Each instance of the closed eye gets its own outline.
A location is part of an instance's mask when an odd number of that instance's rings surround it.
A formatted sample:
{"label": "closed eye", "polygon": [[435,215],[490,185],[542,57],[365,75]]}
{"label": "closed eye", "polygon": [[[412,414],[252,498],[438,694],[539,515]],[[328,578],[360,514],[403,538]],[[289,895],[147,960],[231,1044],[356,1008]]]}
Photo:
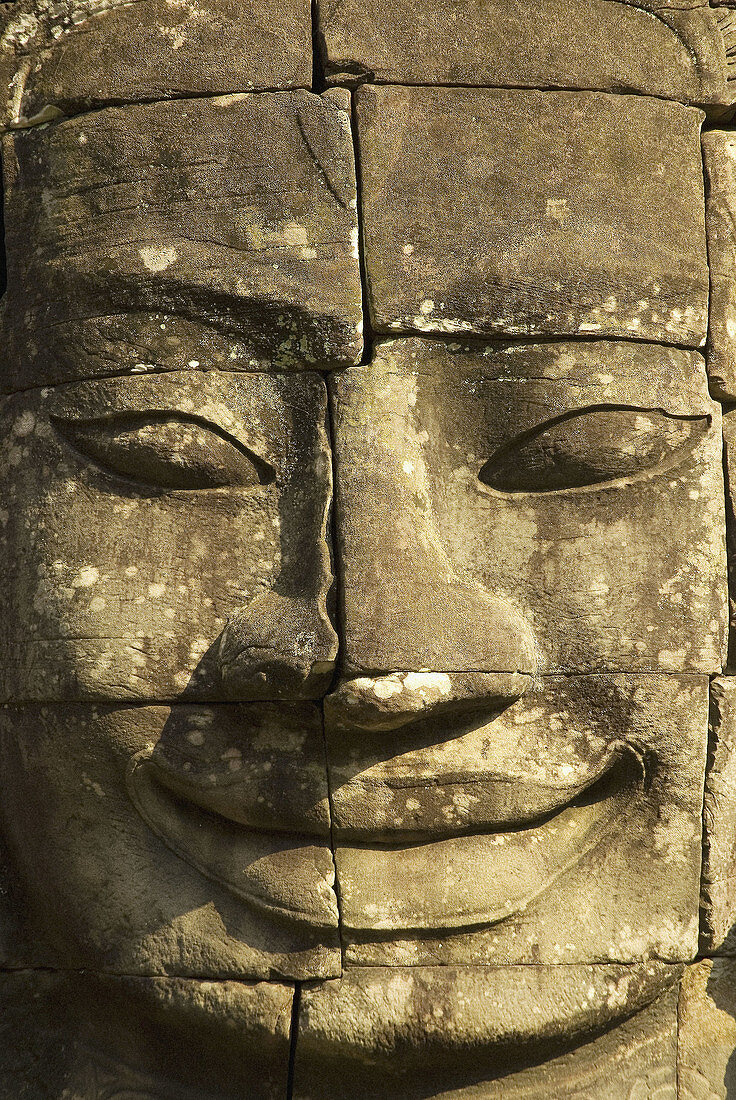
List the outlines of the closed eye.
{"label": "closed eye", "polygon": [[521,435],[502,447],[484,464],[478,475],[483,484],[502,492],[543,493],[605,484],[616,480],[629,478],[673,464],[710,426],[711,419],[708,415],[688,416],[671,414],[659,409],[607,405],[593,407],[556,417]]}
{"label": "closed eye", "polygon": [[145,412],[120,414],[86,420],[52,418],[55,428],[74,448],[106,471],[148,488],[190,490],[254,486],[274,482],[276,474],[273,467],[218,427],[206,420],[180,413]]}

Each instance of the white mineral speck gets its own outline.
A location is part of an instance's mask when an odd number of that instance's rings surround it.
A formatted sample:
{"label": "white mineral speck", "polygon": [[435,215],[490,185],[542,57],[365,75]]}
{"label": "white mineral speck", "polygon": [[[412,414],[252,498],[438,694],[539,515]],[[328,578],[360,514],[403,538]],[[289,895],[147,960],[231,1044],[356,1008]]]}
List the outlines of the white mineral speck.
{"label": "white mineral speck", "polygon": [[284,238],[288,245],[304,247],[309,244],[307,231],[305,226],[293,221],[285,224],[283,231]]}
{"label": "white mineral speck", "polygon": [[170,247],[146,247],[139,249],[139,254],[147,270],[153,273],[161,273],[171,266],[178,258],[178,254],[174,248]]}
{"label": "white mineral speck", "polygon": [[89,587],[97,583],[99,579],[99,572],[97,568],[90,566],[86,566],[80,570],[76,577],[72,581],[72,587],[77,588]]}
{"label": "white mineral speck", "polygon": [[560,198],[547,199],[545,213],[547,217],[562,223],[565,216],[568,212],[568,199]]}

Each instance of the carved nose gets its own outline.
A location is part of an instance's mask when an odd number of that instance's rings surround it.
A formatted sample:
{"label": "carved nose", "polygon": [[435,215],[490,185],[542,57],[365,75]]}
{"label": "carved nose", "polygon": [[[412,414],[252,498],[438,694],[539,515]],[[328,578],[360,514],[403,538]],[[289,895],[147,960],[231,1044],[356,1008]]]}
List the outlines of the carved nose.
{"label": "carved nose", "polygon": [[326,613],[317,601],[285,595],[269,590],[229,620],[220,640],[218,660],[222,686],[228,698],[242,700],[314,699],[323,696],[328,689],[333,674],[338,645],[338,639]]}
{"label": "carved nose", "polygon": [[[423,578],[415,583],[411,592],[392,592],[390,583],[381,587],[382,601],[372,602],[367,614],[348,614],[354,650],[361,654],[364,674],[343,681],[328,701],[332,717],[355,728],[391,730],[423,717],[458,715],[474,710],[491,711],[514,702],[530,687],[536,668],[536,650],[530,626],[522,616],[501,599],[445,575],[433,578],[428,567]],[[438,565],[436,554],[425,565]]]}
{"label": "carved nose", "polygon": [[344,681],[328,705],[357,728],[396,728],[422,715],[481,707],[491,709],[520,697],[536,671],[537,648],[530,624],[508,597],[494,590],[492,562],[482,562],[482,581],[469,573],[459,543],[474,513],[450,513],[444,482],[451,473],[441,445],[432,441],[441,435],[432,412],[432,394],[419,400],[427,381],[412,369],[400,370],[391,363],[391,343],[379,347],[374,364],[345,371],[335,382],[333,406],[337,459],[336,555],[340,565]]}

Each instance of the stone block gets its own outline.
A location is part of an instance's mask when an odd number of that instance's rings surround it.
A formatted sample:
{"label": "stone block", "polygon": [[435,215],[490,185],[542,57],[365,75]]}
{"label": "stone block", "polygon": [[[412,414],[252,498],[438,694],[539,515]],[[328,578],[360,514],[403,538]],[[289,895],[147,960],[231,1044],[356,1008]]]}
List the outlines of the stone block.
{"label": "stone block", "polygon": [[224,1100],[238,1100],[246,1095],[253,1100],[282,1100],[286,1092],[289,1049],[289,1030],[293,987],[276,983],[210,982],[193,980],[116,978],[72,972],[8,971],[0,974],[0,1095],[18,1100],[97,1100],[101,1097],[175,1097],[187,1100],[215,1095]]}
{"label": "stone block", "polygon": [[356,93],[356,115],[361,155],[365,258],[372,322],[378,332],[461,333],[503,337],[537,335],[617,336],[697,347],[706,341],[708,288],[700,130],[701,112],[651,97],[493,89],[361,86]]}
{"label": "stone block", "polygon": [[736,139],[732,133],[718,130],[712,130],[703,134],[702,139],[706,177],[706,220],[711,286],[711,294],[707,359],[711,391],[723,401],[736,400]]}
{"label": "stone block", "polygon": [[482,5],[446,0],[427,5],[418,0],[403,0],[398,6],[383,0],[321,0],[319,27],[326,72],[330,81],[354,83],[372,79],[381,84],[446,84],[635,92],[710,106],[716,112],[732,103],[730,45],[731,12],[715,11],[696,0],[613,2],[609,0],[530,0],[510,5],[507,0],[490,0]]}
{"label": "stone block", "polygon": [[357,361],[363,347],[354,160],[349,117],[329,99],[298,91],[155,103],[106,109],[51,126],[4,135],[8,275],[5,320],[7,355],[1,388],[10,390],[117,373],[214,368],[237,371],[326,367]]}
{"label": "stone block", "polygon": [[137,0],[61,0],[52,4],[35,0],[22,0],[4,5],[0,27],[0,85],[4,90],[0,126],[29,127],[60,116],[115,103],[165,99],[178,96],[241,92],[264,88],[309,87],[312,74],[311,24],[309,0],[244,0]]}
{"label": "stone block", "polygon": [[697,952],[702,828],[701,819],[707,737],[708,677],[629,675],[551,678],[504,710],[479,695],[473,711],[449,705],[433,717],[409,720],[399,729],[366,728],[335,719],[328,698],[327,719],[328,756],[342,933],[348,965],[415,965],[627,963],[653,957],[675,962],[692,960]]}
{"label": "stone block", "polygon": [[678,1100],[730,1100],[736,1092],[736,959],[716,958],[703,960],[688,968],[683,980],[679,1008],[678,1049]]}
{"label": "stone block", "polygon": [[678,977],[678,968],[659,965],[637,967],[415,967],[402,971],[391,968],[348,968],[341,979],[311,986],[302,992],[295,1070],[294,1100],[380,1100],[383,1096],[405,1100],[548,1100],[571,1096],[586,1100],[629,1100],[640,1097],[676,1100],[676,989],[667,989]]}
{"label": "stone block", "polygon": [[[396,673],[448,672],[457,679],[433,686],[439,702],[485,692],[513,698],[532,672],[719,672],[727,614],[720,411],[708,395],[703,361],[698,354],[637,343],[586,342],[488,346],[410,339],[379,344],[373,362],[332,378],[338,495],[336,535],[343,594],[345,676],[379,677]],[[362,690],[361,706],[403,707],[409,696],[395,683]],[[478,673],[494,673],[486,688],[456,678]]]}
{"label": "stone block", "polygon": [[0,597],[1,698],[14,701],[135,700],[270,700],[320,697],[330,682],[338,642],[326,610],[326,594],[332,579],[325,524],[331,496],[330,448],[325,429],[326,390],[317,374],[264,375],[192,371],[81,382],[48,389],[32,389],[4,399],[0,429],[4,493],[2,552],[4,583]]}
{"label": "stone block", "polygon": [[728,566],[729,610],[730,628],[726,668],[728,672],[736,670],[736,407],[725,406],[722,421],[724,444],[724,461],[726,492],[726,535]]}
{"label": "stone block", "polygon": [[711,706],[708,766],[706,777],[704,811],[704,859],[702,893],[701,951],[705,954],[736,954],[736,679],[728,678],[715,679],[711,685]]}
{"label": "stone block", "polygon": [[2,831],[9,883],[1,898],[16,936],[7,945],[3,965],[83,969],[115,974],[221,979],[303,979],[335,976],[341,972],[333,862],[328,835],[327,787],[319,710],[311,704],[195,707],[132,706],[120,707],[76,705],[0,709],[0,756],[2,771]]}

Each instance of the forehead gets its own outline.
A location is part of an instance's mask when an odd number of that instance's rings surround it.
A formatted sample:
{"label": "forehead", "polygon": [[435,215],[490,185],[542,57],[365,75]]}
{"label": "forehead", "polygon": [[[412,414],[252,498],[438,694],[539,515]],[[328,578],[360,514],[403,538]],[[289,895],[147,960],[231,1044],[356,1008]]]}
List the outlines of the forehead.
{"label": "forehead", "polygon": [[[698,112],[677,105],[609,95],[476,89],[382,88],[363,86],[357,96],[358,127],[362,151],[366,260],[377,327],[383,329],[516,336],[543,334],[610,335],[697,346],[706,338],[708,284]],[[674,206],[662,200],[672,194]]]}
{"label": "forehead", "polygon": [[721,37],[731,21],[728,12],[710,10],[697,0],[577,0],[527,0],[523,3],[489,0],[482,4],[459,5],[450,0],[439,0],[429,8],[419,0],[399,0],[389,17],[379,0],[332,0],[323,6],[321,27],[324,37],[328,79],[348,82],[357,75],[382,84],[449,84],[481,86],[597,89],[607,91],[632,91],[702,104],[722,104],[729,101]]}
{"label": "forehead", "polygon": [[298,91],[108,109],[46,128],[17,132],[5,140],[10,326],[19,348],[11,369],[11,387],[117,372],[197,368],[260,370],[354,362],[361,350],[360,281],[356,257],[357,219],[352,144],[347,116],[325,99]]}
{"label": "forehead", "polygon": [[[324,0],[318,13],[321,54],[328,80],[351,84],[364,77],[386,83],[597,89],[605,91],[632,91],[720,108],[732,102],[724,44],[733,20],[729,12],[714,4],[713,11],[699,0],[527,0],[522,4],[488,0],[481,6],[440,0],[428,7],[419,0],[399,0],[388,9],[381,0]],[[0,67],[11,92],[2,114],[13,125],[108,104],[158,99],[169,96],[308,86],[312,76],[311,10],[308,0],[260,0],[256,8],[226,0],[66,0],[48,5],[23,0],[9,5],[0,45]],[[223,57],[222,41],[231,47]]]}
{"label": "forehead", "polygon": [[[4,147],[9,277],[6,390],[121,373],[219,369],[238,371],[331,370],[361,361],[364,305],[373,333],[499,338],[545,336],[617,337],[698,348],[707,331],[708,277],[699,132],[703,112],[684,103],[725,104],[730,94],[723,78],[721,17],[695,4],[651,6],[595,0],[570,8],[557,0],[510,6],[491,2],[478,14],[487,64],[465,81],[460,60],[473,54],[462,28],[413,54],[422,59],[415,73],[406,59],[405,27],[442,26],[406,0],[392,20],[376,4],[327,6],[321,15],[328,80],[365,70],[388,82],[515,83],[515,88],[361,86],[351,101],[342,88],[318,96],[294,86],[306,82],[305,7],[296,0],[277,12],[256,61],[252,43],[223,67],[213,42],[213,27],[232,26],[235,44],[247,36],[246,19],[221,0],[198,5],[160,5],[141,0],[133,17],[123,5],[72,5],[66,15],[32,15],[16,4],[0,42],[0,66],[14,72]],[[160,79],[181,100],[165,102],[135,56],[145,43],[147,59],[163,58]],[[103,65],[104,81],[93,89],[92,59],[123,38],[121,63]],[[362,296],[355,160],[360,168],[365,303]],[[604,48],[615,12],[621,49],[610,57]],[[523,78],[509,75],[529,53],[538,58]],[[535,49],[541,26],[549,38],[545,51]],[[578,91],[563,91],[562,70]],[[616,95],[625,87],[648,95]],[[384,42],[397,52],[389,64]]]}

